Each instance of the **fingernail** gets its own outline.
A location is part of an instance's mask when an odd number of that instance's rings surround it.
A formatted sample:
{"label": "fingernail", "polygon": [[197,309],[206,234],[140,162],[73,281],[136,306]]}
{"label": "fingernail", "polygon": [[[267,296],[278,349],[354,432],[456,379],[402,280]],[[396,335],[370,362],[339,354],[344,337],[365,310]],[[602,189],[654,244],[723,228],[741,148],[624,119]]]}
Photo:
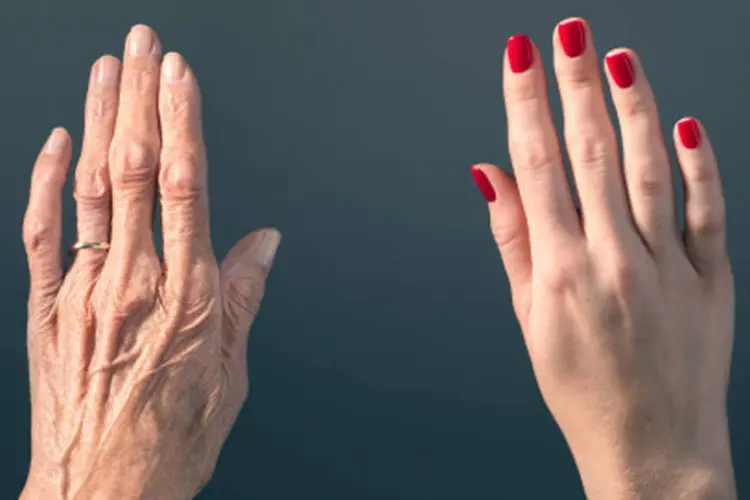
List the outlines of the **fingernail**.
{"label": "fingernail", "polygon": [[113,86],[118,82],[119,70],[119,64],[113,58],[105,57],[107,58],[100,59],[97,65],[96,76],[96,83],[102,86]]}
{"label": "fingernail", "polygon": [[695,149],[700,145],[701,139],[700,130],[697,121],[693,118],[686,118],[678,122],[678,131],[682,144],[688,149]]}
{"label": "fingernail", "polygon": [[507,51],[511,70],[515,73],[520,73],[525,71],[530,68],[533,62],[533,49],[529,37],[522,34],[517,34],[509,38],[507,42]]}
{"label": "fingernail", "polygon": [[267,269],[271,267],[276,253],[280,243],[281,233],[276,230],[266,230],[261,232],[258,238],[249,251],[256,262]]}
{"label": "fingernail", "polygon": [[573,19],[575,20],[565,21],[558,26],[558,34],[563,49],[566,55],[571,58],[579,56],[585,51],[586,43],[586,33],[584,23],[579,19]]}
{"label": "fingernail", "polygon": [[67,135],[62,128],[55,128],[51,133],[44,147],[44,152],[49,155],[56,156],[60,155],[64,150],[67,144]]}
{"label": "fingernail", "polygon": [[142,25],[137,25],[132,28],[128,37],[129,53],[131,56],[140,57],[149,55],[151,53],[154,43],[154,37],[151,30],[147,27]]}
{"label": "fingernail", "polygon": [[472,175],[480,191],[484,197],[488,202],[494,202],[496,199],[496,194],[494,189],[492,185],[486,175],[481,169],[477,168],[472,168]]}
{"label": "fingernail", "polygon": [[606,60],[606,64],[613,79],[618,87],[625,89],[633,85],[635,81],[635,74],[632,62],[627,52],[619,52],[617,53],[608,55],[605,59]]}
{"label": "fingernail", "polygon": [[168,82],[173,83],[179,82],[185,76],[186,70],[186,66],[182,57],[176,53],[170,53],[165,56],[163,64],[163,76]]}

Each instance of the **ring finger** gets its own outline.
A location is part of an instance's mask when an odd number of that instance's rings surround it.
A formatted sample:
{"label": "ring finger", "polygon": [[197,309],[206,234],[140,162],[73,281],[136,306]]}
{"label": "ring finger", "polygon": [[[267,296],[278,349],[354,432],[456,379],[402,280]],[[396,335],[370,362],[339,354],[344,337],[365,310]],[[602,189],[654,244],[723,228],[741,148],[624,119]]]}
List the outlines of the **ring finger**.
{"label": "ring finger", "polygon": [[612,96],[619,120],[622,138],[624,171],[634,221],[645,242],[654,253],[667,248],[677,249],[680,242],[677,226],[672,177],[668,153],[665,146],[655,99],[640,62],[635,53],[626,49],[619,49],[610,52],[605,58]]}
{"label": "ring finger", "polygon": [[[109,150],[117,115],[119,87],[120,61],[113,56],[104,56],[97,61],[92,68],[85,108],[85,121],[83,143],[81,156],[76,169],[74,194],[76,201],[78,242],[108,242],[110,237],[111,195],[108,161]],[[101,252],[82,252],[82,257],[100,260]]]}

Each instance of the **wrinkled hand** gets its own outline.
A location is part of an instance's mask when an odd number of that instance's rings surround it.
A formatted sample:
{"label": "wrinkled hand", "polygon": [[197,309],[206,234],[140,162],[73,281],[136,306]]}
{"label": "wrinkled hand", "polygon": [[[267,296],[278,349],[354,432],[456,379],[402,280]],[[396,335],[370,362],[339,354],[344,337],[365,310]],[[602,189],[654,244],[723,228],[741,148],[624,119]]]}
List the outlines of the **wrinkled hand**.
{"label": "wrinkled hand", "polygon": [[542,395],[565,436],[578,465],[588,496],[602,499],[735,498],[726,413],[726,400],[734,323],[733,278],[725,246],[725,209],[716,162],[704,130],[694,118],[682,119],[673,133],[685,190],[685,231],[679,230],[669,159],[663,140],[655,100],[636,53],[617,48],[606,56],[607,74],[622,136],[623,169],[620,165],[616,136],[607,112],[597,56],[586,23],[573,18],[557,27],[554,38],[554,65],[564,113],[565,140],[580,203],[580,218],[571,194],[551,114],[539,52],[525,35],[510,38],[505,55],[504,86],[510,149],[516,180],[492,165],[475,165],[473,175],[489,202],[492,230],[509,276],[514,304]]}
{"label": "wrinkled hand", "polygon": [[[31,278],[28,331],[32,408],[32,464],[23,497],[31,499],[191,499],[211,476],[222,445],[246,397],[248,389],[246,354],[247,333],[263,294],[265,279],[280,238],[276,230],[264,230],[249,234],[232,249],[219,270],[213,253],[209,233],[206,160],[201,128],[199,88],[193,74],[179,54],[168,53],[162,62],[159,40],[149,28],[136,25],[128,36],[123,64],[110,55],[102,58],[93,66],[87,100],[82,154],[75,173],[78,240],[87,242],[111,240],[111,250],[81,249],[66,274],[61,267],[61,196],[71,155],[71,141],[64,129],[55,129],[35,165],[23,231]],[[156,192],[159,196],[163,233],[163,260],[157,256],[152,235]]]}

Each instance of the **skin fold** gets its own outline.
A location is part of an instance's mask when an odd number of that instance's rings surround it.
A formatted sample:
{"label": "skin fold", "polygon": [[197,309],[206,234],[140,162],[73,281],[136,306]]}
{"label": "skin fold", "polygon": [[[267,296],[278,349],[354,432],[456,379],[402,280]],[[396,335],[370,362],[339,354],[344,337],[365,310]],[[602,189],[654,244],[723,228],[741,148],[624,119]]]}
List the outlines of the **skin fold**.
{"label": "skin fold", "polygon": [[583,19],[573,18],[558,24],[553,35],[554,65],[564,116],[564,140],[580,204],[577,210],[566,175],[563,157],[549,107],[543,63],[534,44],[522,34],[510,38],[505,56],[504,87],[510,153],[515,178],[491,164],[475,165],[472,172],[489,205],[492,232],[510,280],[514,305],[541,392],[569,445],[579,469],[588,498],[599,499],[736,499],[728,434],[726,402],[734,325],[733,277],[725,245],[725,209],[716,161],[704,129],[694,118],[682,119],[675,127],[674,140],[685,192],[685,231],[680,231],[676,213],[671,172],[655,100],[637,55],[629,49],[614,49],[605,57],[605,72],[621,129],[622,158],[607,110],[600,66],[589,27]]}
{"label": "skin fold", "polygon": [[[82,154],[74,175],[79,241],[111,241],[111,250],[81,249],[67,273],[61,267],[61,196],[71,155],[71,139],[63,129],[54,129],[34,168],[23,232],[31,276],[28,331],[32,412],[32,461],[23,499],[184,499],[194,497],[211,476],[221,448],[248,394],[246,348],[249,329],[263,295],[264,284],[281,236],[273,228],[250,233],[233,248],[219,267],[212,251],[208,222],[207,165],[201,129],[200,100],[196,78],[181,56],[173,52],[162,57],[158,38],[147,26],[135,26],[128,36],[123,62],[106,55],[93,66],[87,99]],[[162,217],[164,256],[158,257],[153,242],[153,217],[157,192]]]}

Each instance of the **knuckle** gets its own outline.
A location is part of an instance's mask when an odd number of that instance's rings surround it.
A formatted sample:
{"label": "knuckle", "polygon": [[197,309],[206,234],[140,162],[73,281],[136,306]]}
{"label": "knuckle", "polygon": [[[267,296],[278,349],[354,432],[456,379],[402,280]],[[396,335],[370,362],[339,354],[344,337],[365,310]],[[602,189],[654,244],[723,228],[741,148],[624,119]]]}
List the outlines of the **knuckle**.
{"label": "knuckle", "polygon": [[639,128],[643,125],[653,129],[653,125],[657,119],[657,109],[655,104],[652,99],[640,92],[632,92],[619,106],[618,113],[622,119],[626,119],[630,121],[632,126]]}
{"label": "knuckle", "polygon": [[73,191],[75,199],[80,203],[96,205],[109,201],[108,168],[108,164],[106,154],[97,154],[90,157],[82,159],[75,173],[75,178]]}
{"label": "knuckle", "polygon": [[[667,155],[661,140],[649,141],[646,151],[624,152],[625,173],[628,187],[640,196],[649,199],[657,199],[666,195],[672,196],[671,167],[666,159]],[[651,130],[649,127],[643,130]]]}
{"label": "knuckle", "polygon": [[43,218],[32,215],[27,215],[24,221],[22,231],[23,241],[27,252],[30,256],[51,251],[57,244],[56,240],[57,236],[56,228],[48,221]]}
{"label": "knuckle", "polygon": [[106,298],[115,314],[120,317],[130,318],[145,311],[150,311],[155,307],[157,298],[157,287],[160,271],[157,265],[145,260],[139,263],[134,263],[130,266],[125,266],[116,277],[104,293]]}
{"label": "knuckle", "polygon": [[519,167],[532,173],[543,173],[553,167],[556,162],[554,154],[548,144],[541,136],[532,134],[521,135],[521,137],[512,138],[510,146],[513,156],[514,163]]}
{"label": "knuckle", "polygon": [[145,286],[133,286],[133,282],[126,285],[121,284],[114,286],[110,298],[113,309],[120,316],[124,318],[129,318],[146,309],[150,308],[153,304],[154,295]]}
{"label": "knuckle", "polygon": [[109,93],[93,92],[86,101],[86,115],[89,121],[94,122],[109,121],[116,111],[118,104],[114,96]]}
{"label": "knuckle", "polygon": [[721,203],[714,205],[705,205],[701,207],[691,209],[688,216],[691,228],[691,230],[702,235],[711,236],[718,236],[724,233],[725,229],[725,209]]}
{"label": "knuckle", "polygon": [[204,177],[204,170],[202,167],[202,162],[196,154],[192,153],[182,153],[167,159],[162,165],[159,179],[162,195],[167,199],[178,201],[190,202],[198,199],[202,194],[205,182]]}
{"label": "knuckle", "polygon": [[518,103],[525,103],[534,102],[539,100],[539,94],[533,82],[527,81],[518,82],[508,88],[508,97],[509,99]]}
{"label": "knuckle", "polygon": [[129,70],[123,71],[122,78],[122,86],[140,93],[150,93],[159,77],[159,68],[147,62],[130,61]]}
{"label": "knuckle", "polygon": [[490,225],[491,232],[499,248],[507,250],[518,247],[522,242],[522,233],[517,230],[517,226],[514,221],[508,221],[501,217],[492,217]]}
{"label": "knuckle", "polygon": [[638,194],[640,196],[647,199],[658,199],[664,196],[668,190],[668,186],[664,181],[646,172],[653,172],[653,170],[648,170],[643,173],[636,179],[634,187]]}
{"label": "knuckle", "polygon": [[583,64],[568,60],[563,64],[557,65],[556,72],[559,83],[561,87],[567,87],[573,91],[595,88],[599,83],[598,73],[593,72]]}
{"label": "knuckle", "polygon": [[541,105],[543,100],[546,100],[546,93],[542,91],[533,78],[514,78],[508,81],[507,87],[508,99],[516,103],[529,104],[533,105],[537,103]]}
{"label": "knuckle", "polygon": [[193,114],[192,97],[189,90],[182,86],[172,86],[166,91],[161,104],[161,114],[166,117],[172,122],[176,122],[180,123],[186,121]]}
{"label": "knuckle", "polygon": [[707,186],[705,185],[719,184],[719,170],[714,166],[706,163],[702,163],[692,168],[683,168],[683,175],[687,184],[690,185]]}
{"label": "knuckle", "polygon": [[604,283],[610,289],[615,290],[626,295],[633,289],[638,280],[638,268],[633,261],[626,256],[614,253],[605,267],[604,276]]}
{"label": "knuckle", "polygon": [[566,135],[566,140],[568,149],[572,162],[576,163],[583,168],[594,170],[600,170],[604,169],[612,154],[613,149],[611,145],[600,133],[593,131],[587,126],[572,131]]}
{"label": "knuckle", "polygon": [[112,157],[110,163],[113,167],[112,178],[114,183],[121,187],[138,186],[152,182],[157,160],[157,149],[154,145],[142,140],[126,139],[125,141],[116,143],[113,148]]}
{"label": "knuckle", "polygon": [[561,269],[549,274],[545,281],[548,290],[555,295],[563,295],[574,289],[575,289],[576,279],[576,274],[568,269]]}
{"label": "knuckle", "polygon": [[546,287],[552,294],[559,295],[565,294],[574,289],[584,274],[586,266],[584,260],[578,256],[564,256],[553,259],[540,274],[542,275]]}

